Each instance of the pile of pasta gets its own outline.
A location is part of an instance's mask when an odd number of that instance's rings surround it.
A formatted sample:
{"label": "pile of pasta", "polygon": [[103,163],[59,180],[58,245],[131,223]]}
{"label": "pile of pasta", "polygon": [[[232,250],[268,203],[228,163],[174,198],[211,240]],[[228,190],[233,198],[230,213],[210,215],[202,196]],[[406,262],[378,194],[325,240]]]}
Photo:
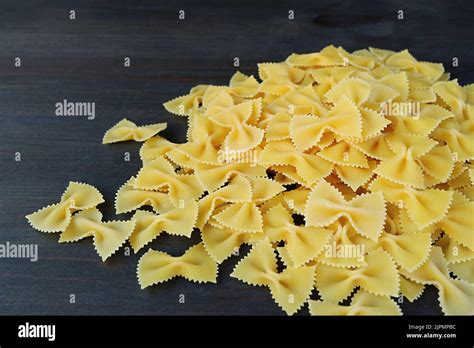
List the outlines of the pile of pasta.
{"label": "pile of pasta", "polygon": [[[166,110],[188,120],[187,141],[179,145],[158,135],[167,125],[163,123],[141,126],[124,119],[107,131],[103,140],[105,144],[130,140],[144,142],[140,150],[143,167],[118,190],[115,201],[116,214],[135,212],[130,220],[104,222],[97,206],[104,201],[98,190],[86,184],[71,182],[59,202],[27,216],[33,227],[44,232],[61,232],[59,242],[73,242],[90,236],[98,253],[104,261],[128,241],[135,252],[139,252],[162,233],[190,237],[193,230],[199,231],[202,241],[177,256],[149,248],[140,258],[137,272],[139,284],[144,288],[179,276],[195,282],[217,282],[218,265],[237,253],[243,243],[252,248],[237,264],[231,276],[250,285],[267,287],[275,302],[290,316],[307,303],[312,315],[400,315],[399,299],[416,301],[428,285],[436,286],[443,314],[474,314],[474,164],[474,84],[462,87],[445,72],[442,64],[418,61],[406,50],[399,52],[370,48],[350,53],[340,47],[329,46],[316,53],[290,55],[284,62],[258,64],[260,81],[237,71],[227,86],[197,85],[188,94],[164,103]],[[417,114],[403,115],[397,111],[404,105],[414,106]]]}

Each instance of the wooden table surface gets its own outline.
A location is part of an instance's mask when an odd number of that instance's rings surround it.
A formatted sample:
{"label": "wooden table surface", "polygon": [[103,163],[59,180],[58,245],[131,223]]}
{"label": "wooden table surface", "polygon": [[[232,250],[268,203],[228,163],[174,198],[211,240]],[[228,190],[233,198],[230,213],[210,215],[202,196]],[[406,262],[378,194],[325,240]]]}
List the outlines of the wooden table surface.
{"label": "wooden table surface", "polygon": [[[168,115],[162,106],[163,101],[184,94],[197,83],[226,84],[234,71],[233,58],[239,56],[241,72],[255,75],[257,62],[282,60],[292,52],[309,52],[319,50],[329,44],[341,45],[349,51],[370,46],[397,50],[408,48],[419,59],[444,63],[448,70],[464,84],[474,82],[473,57],[473,36],[474,1],[456,1],[336,1],[287,2],[281,1],[140,1],[135,5],[126,1],[1,1],[0,9],[0,243],[38,244],[39,260],[33,263],[26,259],[0,259],[0,314],[257,314],[265,315],[282,314],[266,289],[248,286],[228,276],[237,261],[235,256],[221,266],[217,284],[196,284],[178,279],[140,291],[136,278],[136,262],[142,254],[126,256],[120,251],[106,263],[101,262],[89,239],[66,245],[57,243],[58,235],[41,233],[30,228],[24,216],[46,205],[57,201],[70,180],[91,183],[102,192],[107,202],[99,207],[107,220],[116,218],[112,204],[117,188],[139,169],[138,144],[130,142],[107,146],[100,144],[104,131],[124,117],[143,124],[167,121],[169,125],[164,135],[175,141],[184,141],[186,119]],[[96,102],[96,116],[94,120],[78,117],[55,117],[55,103],[65,100]],[[401,304],[406,314],[439,314],[436,289],[429,287],[418,302]],[[196,234],[190,239],[163,235],[151,245],[177,255],[199,240]],[[123,67],[123,57],[131,57],[131,68]],[[76,20],[69,20],[69,10],[76,10]],[[295,10],[295,20],[288,20],[288,10]],[[21,57],[21,67],[14,67],[14,57]],[[131,152],[131,161],[123,161],[124,152]],[[185,20],[177,20],[180,9],[185,11]],[[452,67],[453,56],[459,59],[459,67]],[[397,19],[398,10],[403,10],[404,20]],[[185,304],[179,303],[179,294],[185,294]],[[21,161],[15,161],[15,153],[21,153]],[[75,295],[75,303],[70,303],[71,294]]]}

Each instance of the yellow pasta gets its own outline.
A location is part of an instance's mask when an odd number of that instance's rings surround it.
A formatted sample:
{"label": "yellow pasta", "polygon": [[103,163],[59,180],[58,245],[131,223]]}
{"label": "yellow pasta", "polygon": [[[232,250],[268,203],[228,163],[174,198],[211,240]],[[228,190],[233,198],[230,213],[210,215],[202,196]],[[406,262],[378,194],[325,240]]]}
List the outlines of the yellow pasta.
{"label": "yellow pasta", "polygon": [[[201,231],[201,235],[205,249],[213,259],[220,263],[238,251],[240,246],[244,243],[251,242],[253,233],[246,232],[233,229],[223,226],[215,226],[211,224],[206,224]],[[257,235],[261,235],[261,238],[265,237],[262,231],[261,233],[254,233]]]}
{"label": "yellow pasta", "polygon": [[148,163],[146,163],[137,175],[134,181],[134,189],[153,190],[166,189],[168,193],[169,198],[176,207],[180,201],[199,198],[203,192],[202,188],[195,176],[186,174],[180,175],[176,173],[172,165],[163,156]]}
{"label": "yellow pasta", "polygon": [[413,272],[409,272],[402,270],[401,273],[409,279],[421,284],[431,284],[437,287],[439,291],[439,300],[441,308],[446,315],[464,315],[471,314],[474,310],[474,285],[458,279],[452,279],[449,275],[448,269],[442,251],[439,247],[433,247],[432,251],[428,260],[423,265]]}
{"label": "yellow pasta", "polygon": [[[341,47],[329,46],[318,52],[290,55],[283,61],[258,64],[258,79],[236,71],[227,85],[196,85],[186,94],[164,103],[164,108],[187,122],[186,142],[178,144],[159,136],[166,123],[141,126],[124,119],[105,133],[103,143],[131,140],[143,142],[139,152],[143,165],[115,194],[116,214],[133,213],[131,220],[104,222],[96,206],[104,200],[97,190],[87,184],[71,183],[59,202],[26,216],[33,227],[44,232],[62,232],[60,241],[74,241],[91,235],[98,252],[104,261],[128,240],[135,252],[139,252],[163,233],[188,238],[197,234],[202,241],[176,257],[150,249],[141,256],[138,266],[138,281],[143,288],[180,276],[192,281],[217,282],[218,265],[233,257],[241,258],[231,276],[251,285],[267,287],[278,307],[291,316],[307,304],[311,315],[401,315],[397,297],[405,297],[409,302],[421,301],[425,287],[434,286],[439,290],[439,304],[444,314],[474,315],[473,267],[474,254],[474,84],[462,86],[447,73],[441,64],[417,60],[407,49],[399,52],[370,47],[350,53]],[[244,243],[251,246],[250,252],[242,258],[239,250]]]}
{"label": "yellow pasta", "polygon": [[76,214],[71,218],[71,222],[65,230],[60,236],[59,242],[74,242],[87,237],[93,237],[94,246],[103,261],[110,257],[130,237],[135,225],[135,220],[123,221],[116,221],[102,222],[102,214],[96,208],[92,208],[80,212]]}
{"label": "yellow pasta", "polygon": [[159,136],[155,136],[150,138],[144,142],[140,149],[139,155],[143,162],[148,162],[154,159],[161,157],[167,153],[171,150],[177,147],[177,144],[171,142],[166,139]]}
{"label": "yellow pasta", "polygon": [[153,207],[153,209],[156,213],[160,213],[168,211],[172,209],[173,205],[166,192],[146,190],[134,188],[135,178],[132,177],[117,191],[115,201],[116,214],[120,214],[133,211],[143,206],[149,205]]}
{"label": "yellow pasta", "polygon": [[300,266],[317,257],[323,250],[324,245],[326,245],[332,233],[330,230],[318,227],[304,226],[297,226],[295,225],[289,212],[280,204],[268,210],[263,219],[263,228],[264,232],[269,238],[271,242],[285,241],[285,247],[293,265]]}
{"label": "yellow pasta", "polygon": [[313,184],[331,173],[333,166],[330,162],[312,155],[297,151],[295,149],[291,142],[286,140],[267,143],[260,157],[259,162],[261,165],[270,166],[278,165],[279,166],[289,166],[294,167],[297,176],[300,177],[304,184],[309,186]]}
{"label": "yellow pasta", "polygon": [[347,298],[352,291],[354,287],[359,286],[363,289],[375,295],[386,296],[397,296],[399,292],[399,276],[394,262],[386,252],[380,248],[368,254],[365,258],[366,265],[353,269],[346,269],[320,264],[316,269],[316,285],[323,299],[335,302],[341,301]]}
{"label": "yellow pasta", "polygon": [[401,315],[402,313],[396,302],[388,297],[374,295],[360,290],[352,298],[349,306],[344,306],[333,302],[325,301],[309,301],[309,306],[311,315]]}
{"label": "yellow pasta", "polygon": [[196,201],[190,200],[181,206],[170,210],[159,215],[156,215],[147,211],[139,210],[134,214],[133,219],[135,222],[135,227],[132,234],[130,236],[130,243],[135,252],[139,250],[163,232],[164,230],[169,234],[190,237],[197,218],[198,208]]}
{"label": "yellow pasta", "polygon": [[313,189],[310,194],[306,203],[305,214],[307,224],[320,227],[328,226],[337,220],[343,217],[349,220],[353,228],[361,235],[374,240],[378,239],[382,231],[386,215],[383,195],[379,193],[372,193],[359,196],[348,202],[345,199],[342,194],[325,180],[321,180]]}
{"label": "yellow pasta", "polygon": [[422,294],[424,290],[425,286],[422,284],[420,284],[406,278],[402,275],[400,275],[400,291],[401,295],[408,299],[411,302],[413,302],[419,298]]}
{"label": "yellow pasta", "polygon": [[72,214],[76,211],[88,209],[96,206],[104,201],[104,200],[100,192],[92,186],[87,184],[75,182],[70,182],[66,190],[61,197],[60,203],[50,205],[31,214],[26,216],[32,227],[43,232],[61,232],[65,230],[70,222]]}
{"label": "yellow pasta", "polygon": [[138,279],[142,289],[155,284],[167,281],[177,276],[183,277],[191,281],[198,282],[210,282],[215,283],[217,276],[217,264],[206,252],[202,244],[197,244],[190,248],[181,256],[174,257],[166,253],[151,249],[140,258],[138,265]]}
{"label": "yellow pasta", "polygon": [[134,123],[126,119],[123,119],[110,129],[106,132],[103,138],[103,144],[106,144],[124,141],[131,140],[142,142],[152,137],[167,127],[167,123],[161,123],[139,127]]}
{"label": "yellow pasta", "polygon": [[254,246],[249,254],[240,261],[232,273],[231,276],[241,280],[251,285],[260,286],[267,286],[270,290],[272,296],[276,302],[286,313],[291,315],[297,311],[309,297],[314,284],[314,266],[303,266],[286,268],[283,272],[277,274],[277,261],[275,252],[267,237]]}

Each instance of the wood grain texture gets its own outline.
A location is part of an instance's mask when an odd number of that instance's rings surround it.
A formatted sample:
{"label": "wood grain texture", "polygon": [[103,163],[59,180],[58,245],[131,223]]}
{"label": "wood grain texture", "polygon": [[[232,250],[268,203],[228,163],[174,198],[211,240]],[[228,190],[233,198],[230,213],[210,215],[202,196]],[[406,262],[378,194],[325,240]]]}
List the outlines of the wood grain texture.
{"label": "wood grain texture", "polygon": [[[197,83],[226,84],[234,71],[233,58],[239,56],[242,72],[256,75],[256,62],[283,60],[289,53],[317,51],[329,44],[341,45],[350,51],[369,46],[400,50],[407,47],[418,59],[442,62],[462,84],[474,82],[472,39],[473,1],[314,1],[308,2],[244,1],[141,1],[136,3],[123,1],[1,1],[0,7],[0,242],[39,244],[39,259],[37,263],[21,259],[0,259],[0,314],[207,314],[212,315],[283,314],[271,298],[267,289],[248,286],[228,276],[238,259],[233,258],[221,266],[217,285],[191,283],[178,279],[141,291],[136,280],[136,262],[142,254],[126,256],[121,252],[103,264],[88,240],[68,245],[57,245],[57,235],[40,233],[30,228],[24,216],[58,199],[70,180],[86,182],[98,187],[108,203],[99,206],[106,219],[114,219],[113,200],[117,188],[139,169],[138,144],[124,143],[108,146],[100,145],[104,131],[124,116],[140,124],[166,121],[170,124],[164,135],[175,141],[183,141],[187,119],[169,116],[161,106],[164,101],[183,94]],[[65,99],[72,101],[92,101],[96,103],[96,119],[54,117],[54,104]],[[436,290],[430,286],[419,301],[401,305],[406,314],[439,314]],[[177,255],[199,240],[196,234],[190,239],[162,236],[151,245]],[[13,57],[22,57],[22,68],[13,67]],[[186,10],[186,19],[180,22],[177,18],[179,8]],[[75,9],[77,18],[73,22],[67,18],[69,9]],[[131,57],[132,67],[123,68],[123,57]],[[290,22],[287,17],[289,9],[295,10],[296,19]],[[459,57],[459,67],[450,67],[452,57]],[[404,10],[405,20],[397,20],[398,9]],[[129,163],[122,160],[126,150],[132,155]],[[21,152],[22,162],[14,162],[15,152]],[[185,294],[186,304],[178,303],[179,294]],[[76,304],[69,304],[70,293],[76,295]]]}

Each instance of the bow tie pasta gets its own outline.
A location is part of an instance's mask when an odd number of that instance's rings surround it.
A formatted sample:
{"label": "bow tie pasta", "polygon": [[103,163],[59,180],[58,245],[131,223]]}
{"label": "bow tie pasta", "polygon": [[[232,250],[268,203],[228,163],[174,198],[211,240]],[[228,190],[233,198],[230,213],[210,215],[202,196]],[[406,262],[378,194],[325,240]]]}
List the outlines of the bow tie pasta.
{"label": "bow tie pasta", "polygon": [[[258,79],[236,72],[227,86],[197,85],[189,93],[164,103],[165,110],[187,120],[186,143],[174,143],[157,134],[168,126],[164,122],[140,126],[124,118],[104,134],[103,144],[132,140],[143,143],[139,152],[143,165],[137,173],[127,173],[128,180],[118,189],[115,199],[116,214],[132,213],[130,220],[104,221],[96,206],[104,201],[101,194],[89,185],[71,182],[58,202],[27,216],[32,227],[43,232],[61,232],[59,242],[72,242],[91,236],[95,247],[104,262],[127,241],[140,256],[137,270],[138,282],[144,288],[182,277],[193,282],[217,282],[219,266],[246,244],[251,250],[235,266],[231,277],[250,285],[264,287],[279,307],[290,316],[306,305],[311,315],[402,315],[403,299],[412,302],[419,299],[428,285],[438,289],[440,310],[447,315],[474,315],[474,85],[462,86],[445,71],[442,64],[419,61],[406,50],[400,52],[371,48],[348,52],[341,47],[329,46],[318,52],[292,55],[282,62],[258,64]],[[201,241],[177,256],[147,248],[148,243],[156,239],[159,246],[162,233],[189,238],[192,233],[199,233]]]}

